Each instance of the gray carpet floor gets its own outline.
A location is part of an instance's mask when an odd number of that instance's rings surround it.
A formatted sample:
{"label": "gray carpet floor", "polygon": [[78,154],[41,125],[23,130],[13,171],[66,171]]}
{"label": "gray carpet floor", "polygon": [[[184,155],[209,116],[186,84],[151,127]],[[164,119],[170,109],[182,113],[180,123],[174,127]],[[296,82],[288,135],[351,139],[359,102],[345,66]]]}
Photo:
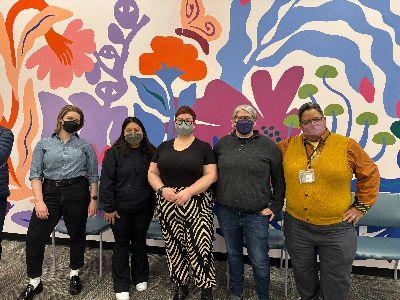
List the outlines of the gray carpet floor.
{"label": "gray carpet floor", "polygon": [[[68,266],[69,254],[68,246],[57,246],[57,270],[54,274],[52,270],[51,247],[46,248],[42,279],[44,284],[44,291],[34,300],[47,299],[72,299],[76,300],[85,299],[91,300],[114,299],[111,272],[111,257],[112,253],[109,249],[104,251],[104,260],[103,275],[100,279],[98,272],[98,249],[88,248],[85,255],[85,265],[80,274],[83,285],[82,293],[75,297],[68,295],[68,280],[69,270]],[[0,262],[0,300],[15,299],[27,283],[25,272],[25,243],[13,241],[3,241],[3,256]],[[400,280],[394,281],[393,279],[354,275],[350,298],[352,300],[362,300],[366,299],[377,300],[391,300],[400,299]],[[131,299],[146,300],[172,299],[172,286],[169,280],[165,256],[151,254],[150,259],[150,277],[148,290],[138,293],[132,285],[131,292]],[[279,299],[284,299],[284,274],[283,269],[272,267],[271,274],[270,295],[272,300]],[[217,274],[217,286],[214,291],[214,299],[228,299],[226,287],[226,262],[216,262]],[[250,266],[245,267],[245,299],[257,299],[255,292],[255,286]],[[295,286],[292,273],[289,272],[289,299],[299,299]],[[189,299],[200,299],[199,291],[192,287]]]}

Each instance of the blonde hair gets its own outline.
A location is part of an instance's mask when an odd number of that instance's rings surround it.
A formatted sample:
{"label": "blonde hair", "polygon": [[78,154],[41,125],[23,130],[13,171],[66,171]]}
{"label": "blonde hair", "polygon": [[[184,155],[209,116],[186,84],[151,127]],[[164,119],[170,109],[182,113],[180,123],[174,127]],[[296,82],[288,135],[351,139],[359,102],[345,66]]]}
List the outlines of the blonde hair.
{"label": "blonde hair", "polygon": [[75,112],[79,114],[80,116],[80,124],[78,131],[83,127],[84,123],[84,115],[81,109],[78,107],[71,105],[65,105],[60,111],[57,118],[57,124],[55,130],[53,131],[57,134],[61,131],[62,127],[61,121],[65,115],[69,112]]}

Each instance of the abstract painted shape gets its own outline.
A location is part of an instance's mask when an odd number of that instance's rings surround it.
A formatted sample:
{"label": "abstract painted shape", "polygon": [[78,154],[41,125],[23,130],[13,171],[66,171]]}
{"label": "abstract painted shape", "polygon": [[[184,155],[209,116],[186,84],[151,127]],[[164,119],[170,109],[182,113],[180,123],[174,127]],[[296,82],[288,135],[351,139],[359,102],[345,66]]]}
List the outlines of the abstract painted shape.
{"label": "abstract painted shape", "polygon": [[363,133],[360,139],[359,143],[362,148],[365,148],[366,145],[368,140],[368,136],[370,126],[376,125],[378,122],[378,116],[375,114],[371,112],[365,112],[361,114],[356,118],[356,124],[364,126]]}
{"label": "abstract painted shape", "polygon": [[50,85],[53,90],[60,87],[69,87],[73,79],[73,75],[80,77],[86,72],[91,71],[94,65],[93,61],[86,55],[94,52],[96,47],[94,41],[94,31],[86,29],[82,30],[83,22],[80,20],[73,20],[68,26],[65,31],[63,36],[73,42],[68,47],[71,53],[71,61],[66,61],[60,62],[56,54],[55,54],[50,46],[45,46],[40,49],[30,56],[26,63],[27,68],[31,69],[38,65],[37,78],[42,81],[50,71]]}
{"label": "abstract painted shape", "polygon": [[140,56],[139,61],[139,69],[142,75],[155,75],[157,71],[161,70],[164,64],[168,68],[173,68],[173,66],[184,73],[178,77],[185,81],[197,81],[205,78],[207,71],[206,64],[202,61],[197,59],[198,57],[198,52],[196,48],[189,44],[184,44],[182,40],[178,38],[170,36],[162,37],[164,36],[155,36],[151,43],[152,53],[145,53]]}
{"label": "abstract painted shape", "polygon": [[329,104],[324,110],[324,115],[332,117],[332,126],[331,131],[335,133],[336,133],[337,129],[337,126],[338,122],[337,117],[343,114],[344,112],[344,111],[343,107],[339,104]]}
{"label": "abstract painted shape", "polygon": [[222,29],[221,25],[214,16],[205,15],[205,9],[202,0],[181,0],[181,12],[180,10],[182,28],[177,28],[175,31],[176,34],[184,36],[193,39],[198,42],[202,49],[205,54],[209,54],[209,42],[213,40],[218,39],[221,33]]}
{"label": "abstract painted shape", "polygon": [[372,103],[374,101],[375,93],[375,88],[368,78],[366,77],[365,77],[361,79],[359,88],[359,92],[368,103]]}

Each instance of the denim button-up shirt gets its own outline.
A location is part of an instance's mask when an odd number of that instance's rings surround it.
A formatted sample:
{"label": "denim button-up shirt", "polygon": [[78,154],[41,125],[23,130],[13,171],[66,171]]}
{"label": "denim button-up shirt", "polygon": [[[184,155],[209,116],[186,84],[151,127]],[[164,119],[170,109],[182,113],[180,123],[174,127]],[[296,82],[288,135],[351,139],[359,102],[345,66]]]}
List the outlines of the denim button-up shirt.
{"label": "denim button-up shirt", "polygon": [[85,140],[74,134],[65,144],[55,133],[51,137],[45,138],[39,141],[34,150],[32,160],[29,180],[38,179],[42,180],[45,178],[53,180],[60,180],[69,179],[82,176],[86,176],[91,184],[99,180],[98,171],[98,164],[96,155],[91,145]]}

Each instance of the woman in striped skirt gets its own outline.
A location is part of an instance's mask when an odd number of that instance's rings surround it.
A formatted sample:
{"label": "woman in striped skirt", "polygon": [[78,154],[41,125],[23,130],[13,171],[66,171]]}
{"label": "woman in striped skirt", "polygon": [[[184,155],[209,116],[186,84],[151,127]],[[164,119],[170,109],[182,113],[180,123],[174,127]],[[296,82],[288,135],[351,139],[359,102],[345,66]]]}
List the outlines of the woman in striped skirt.
{"label": "woman in striped skirt", "polygon": [[157,193],[157,212],[164,236],[170,275],[172,281],[176,286],[174,300],[186,299],[188,295],[188,282],[192,273],[195,285],[202,289],[201,299],[213,299],[212,288],[215,284],[215,272],[212,249],[213,223],[213,199],[210,187],[217,179],[217,171],[216,160],[210,145],[196,138],[193,134],[196,116],[195,112],[189,106],[183,106],[178,109],[175,115],[175,127],[178,137],[162,143],[157,149],[151,162],[148,174],[149,183]]}

